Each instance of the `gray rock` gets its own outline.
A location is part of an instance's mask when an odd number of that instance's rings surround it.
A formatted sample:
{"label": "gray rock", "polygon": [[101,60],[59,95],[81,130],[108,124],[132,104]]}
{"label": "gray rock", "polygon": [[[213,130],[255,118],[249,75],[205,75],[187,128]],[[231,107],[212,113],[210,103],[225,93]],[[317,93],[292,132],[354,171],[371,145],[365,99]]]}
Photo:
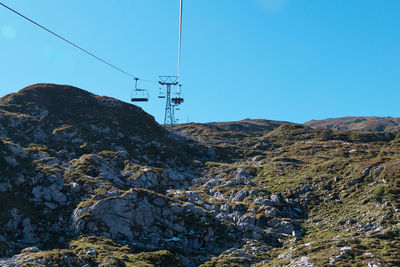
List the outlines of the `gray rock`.
{"label": "gray rock", "polygon": [[188,201],[192,202],[193,203],[199,202],[204,203],[204,201],[196,192],[190,191],[186,191],[185,194],[186,198],[187,196]]}
{"label": "gray rock", "polygon": [[23,229],[23,237],[22,242],[29,244],[35,244],[39,242],[39,241],[36,237],[36,236],[34,232],[34,227],[32,226],[30,218],[25,218],[22,223]]}
{"label": "gray rock", "polygon": [[137,203],[137,206],[136,211],[141,214],[142,214],[143,218],[142,220],[138,220],[136,221],[141,227],[145,227],[154,223],[152,208],[150,204],[147,200],[147,198],[144,198],[143,200]]}
{"label": "gray rock", "polygon": [[259,197],[255,199],[254,202],[255,203],[261,205],[264,200],[263,197]]}
{"label": "gray rock", "polygon": [[344,259],[343,256],[347,256],[345,255],[352,257],[354,256],[353,249],[350,247],[343,247],[341,248],[340,249],[340,255],[336,256],[337,261],[338,260],[342,260]]}
{"label": "gray rock", "polygon": [[371,267],[378,267],[385,266],[385,264],[380,262],[372,261],[374,262],[368,262],[368,265],[366,266]]}
{"label": "gray rock", "polygon": [[93,248],[86,248],[85,250],[87,255],[96,256],[98,255],[97,251]]}
{"label": "gray rock", "polygon": [[294,229],[294,227],[292,223],[286,221],[282,221],[279,225],[274,228],[279,232],[287,234],[289,234],[289,235],[293,233]]}
{"label": "gray rock", "polygon": [[171,207],[171,212],[174,214],[179,214],[183,212],[184,208],[183,206],[175,204],[174,203]]}
{"label": "gray rock", "polygon": [[44,190],[42,197],[44,200],[50,202],[52,199],[51,190],[47,189],[48,188],[43,188],[43,192]]}
{"label": "gray rock", "polygon": [[[131,222],[133,218],[132,209],[131,211],[129,203],[125,199],[119,198],[114,199],[105,199],[101,200],[92,206],[90,210],[96,220],[102,222],[109,228],[109,232],[114,236],[119,236],[121,235],[125,237],[129,240],[133,240],[133,235],[131,229]],[[138,213],[136,216],[136,222],[141,215]]]}
{"label": "gray rock", "polygon": [[194,217],[198,218],[203,217],[206,215],[205,211],[204,211],[200,208],[190,203],[186,203],[183,207],[184,207],[186,212],[191,212],[194,216]]}
{"label": "gray rock", "polygon": [[4,193],[8,191],[8,187],[6,185],[2,184],[0,184],[0,193]]}
{"label": "gray rock", "polygon": [[8,164],[14,167],[17,167],[18,166],[18,162],[16,161],[15,157],[11,156],[5,156],[3,157],[5,161],[6,160]]}
{"label": "gray rock", "polygon": [[291,264],[291,266],[304,267],[313,267],[314,265],[313,263],[309,262],[309,257],[304,256],[302,257],[298,260],[295,262]]}
{"label": "gray rock", "polygon": [[152,202],[155,206],[160,207],[165,207],[166,205],[166,201],[162,198],[155,198]]}
{"label": "gray rock", "polygon": [[277,205],[282,203],[282,197],[280,195],[274,194],[273,196],[272,194],[270,198],[273,203],[273,204]]}
{"label": "gray rock", "polygon": [[218,184],[216,180],[217,179],[211,179],[204,184],[204,185],[212,187],[216,186]]}
{"label": "gray rock", "polygon": [[234,179],[241,181],[245,181],[244,180],[252,178],[253,177],[249,174],[250,173],[242,168],[238,168],[240,169],[237,169],[233,175]]}
{"label": "gray rock", "polygon": [[232,200],[235,201],[240,202],[244,200],[248,195],[249,193],[246,191],[239,191]]}
{"label": "gray rock", "polygon": [[225,187],[234,187],[238,184],[236,182],[232,181],[228,181],[222,185]]}
{"label": "gray rock", "polygon": [[179,233],[183,233],[186,232],[186,228],[183,226],[179,224],[173,224],[171,227],[172,230]]}
{"label": "gray rock", "polygon": [[224,204],[218,209],[221,211],[226,212],[230,212],[230,206],[228,204]]}
{"label": "gray rock", "polygon": [[305,194],[307,193],[315,190],[313,186],[310,184],[305,184],[302,188],[296,191],[296,193],[301,194]]}
{"label": "gray rock", "polygon": [[244,215],[246,216],[243,216],[239,219],[237,224],[240,225],[246,224],[251,225],[255,225],[256,221],[256,218],[254,216],[248,215]]}
{"label": "gray rock", "polygon": [[54,203],[50,202],[46,202],[44,203],[45,205],[46,206],[51,209],[57,209],[58,206]]}
{"label": "gray rock", "polygon": [[5,228],[6,229],[13,232],[17,231],[17,229],[23,217],[19,214],[19,210],[15,208],[14,208],[10,210],[10,212],[11,218],[6,225]]}
{"label": "gray rock", "polygon": [[261,205],[264,206],[268,206],[272,207],[274,204],[272,201],[267,199],[268,200],[264,200]]}
{"label": "gray rock", "polygon": [[340,253],[352,253],[353,251],[354,250],[350,247],[343,247],[341,248],[340,249]]}
{"label": "gray rock", "polygon": [[66,197],[62,192],[56,191],[52,191],[51,194],[52,198],[55,202],[62,203],[66,202],[67,198]]}
{"label": "gray rock", "polygon": [[208,227],[207,232],[207,233],[204,237],[204,239],[206,242],[211,241],[215,240],[214,239],[214,230],[210,227]]}
{"label": "gray rock", "polygon": [[229,219],[228,215],[223,212],[218,213],[215,217],[216,219],[220,221],[229,220]]}
{"label": "gray rock", "polygon": [[57,173],[57,176],[55,182],[56,188],[57,190],[61,190],[64,186],[64,180],[61,178],[59,173]]}
{"label": "gray rock", "polygon": [[25,252],[34,253],[41,252],[39,251],[41,250],[36,247],[27,247],[29,248],[25,248],[24,251]]}
{"label": "gray rock", "polygon": [[347,184],[350,186],[353,186],[354,185],[362,182],[362,179],[355,179],[351,181]]}
{"label": "gray rock", "polygon": [[191,247],[192,247],[197,250],[200,249],[200,248],[203,243],[203,241],[202,240],[198,238],[195,238],[191,240]]}
{"label": "gray rock", "polygon": [[70,184],[70,188],[72,193],[76,193],[79,192],[81,188],[80,189],[80,185],[74,182],[73,182]]}
{"label": "gray rock", "polygon": [[249,195],[254,196],[258,195],[260,192],[257,190],[251,190],[249,193]]}
{"label": "gray rock", "polygon": [[266,215],[270,215],[276,217],[279,213],[279,212],[276,208],[273,208],[265,210],[265,213]]}
{"label": "gray rock", "polygon": [[32,189],[32,193],[35,197],[36,198],[41,198],[43,195],[42,188],[44,187],[40,186],[37,186]]}
{"label": "gray rock", "polygon": [[369,252],[366,252],[362,254],[363,256],[371,258],[375,258],[375,255],[374,254]]}
{"label": "gray rock", "polygon": [[225,197],[222,193],[218,192],[215,192],[213,197],[217,199],[225,199]]}

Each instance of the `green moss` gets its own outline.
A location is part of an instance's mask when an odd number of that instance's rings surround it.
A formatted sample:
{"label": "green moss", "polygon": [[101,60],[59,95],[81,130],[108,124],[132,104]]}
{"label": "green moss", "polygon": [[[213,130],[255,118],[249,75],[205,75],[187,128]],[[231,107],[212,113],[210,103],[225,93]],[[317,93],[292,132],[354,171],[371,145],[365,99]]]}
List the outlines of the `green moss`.
{"label": "green moss", "polygon": [[217,267],[221,266],[238,267],[250,265],[252,262],[250,259],[242,257],[233,257],[230,255],[223,255],[221,256],[213,258],[209,261],[199,266],[202,267]]}
{"label": "green moss", "polygon": [[376,186],[374,190],[373,195],[376,200],[381,201],[385,194],[386,190],[386,186],[382,184],[380,184]]}
{"label": "green moss", "polygon": [[[179,265],[179,259],[170,251],[163,250],[152,252],[148,252],[134,253],[133,250],[126,246],[121,245],[103,237],[90,236],[71,241],[69,249],[43,251],[36,253],[27,253],[28,259],[32,259],[37,258],[45,260],[47,264],[54,266],[65,266],[67,264],[66,257],[71,257],[75,259],[75,266],[79,266],[83,262],[87,262],[91,265],[105,264],[105,266],[174,266]],[[96,250],[96,256],[88,254],[87,252],[89,248]]]}
{"label": "green moss", "polygon": [[98,202],[95,200],[95,196],[88,198],[82,200],[77,206],[77,208],[81,209],[84,208],[89,207],[95,204],[96,203]]}

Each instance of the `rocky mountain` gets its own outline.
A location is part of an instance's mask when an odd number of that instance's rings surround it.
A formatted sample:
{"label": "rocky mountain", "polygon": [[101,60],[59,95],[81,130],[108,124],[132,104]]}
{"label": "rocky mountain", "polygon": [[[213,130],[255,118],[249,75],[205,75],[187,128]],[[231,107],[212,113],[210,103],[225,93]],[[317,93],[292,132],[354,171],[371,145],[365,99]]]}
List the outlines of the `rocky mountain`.
{"label": "rocky mountain", "polygon": [[396,132],[400,130],[400,118],[384,117],[344,117],[342,118],[329,119],[319,120],[312,120],[304,124],[308,126],[314,128],[320,128],[336,130],[346,130],[364,132]]}
{"label": "rocky mountain", "polygon": [[107,97],[100,97],[74,87],[50,84],[37,84],[0,99],[0,266],[286,266],[358,265],[363,266],[398,266],[400,246],[400,133],[367,133],[318,129],[292,123],[261,120],[245,120],[236,122],[176,125],[170,133],[138,107]]}

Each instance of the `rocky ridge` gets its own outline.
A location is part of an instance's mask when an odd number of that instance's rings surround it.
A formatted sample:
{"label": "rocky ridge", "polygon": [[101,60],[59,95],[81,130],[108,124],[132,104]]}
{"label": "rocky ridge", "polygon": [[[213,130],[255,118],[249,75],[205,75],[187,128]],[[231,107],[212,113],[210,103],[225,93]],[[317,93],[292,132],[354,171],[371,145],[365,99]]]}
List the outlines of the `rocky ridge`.
{"label": "rocky ridge", "polygon": [[346,117],[330,119],[318,120],[312,120],[304,124],[308,126],[315,128],[322,128],[336,130],[347,130],[363,132],[396,132],[400,130],[400,118],[386,117],[378,117]]}

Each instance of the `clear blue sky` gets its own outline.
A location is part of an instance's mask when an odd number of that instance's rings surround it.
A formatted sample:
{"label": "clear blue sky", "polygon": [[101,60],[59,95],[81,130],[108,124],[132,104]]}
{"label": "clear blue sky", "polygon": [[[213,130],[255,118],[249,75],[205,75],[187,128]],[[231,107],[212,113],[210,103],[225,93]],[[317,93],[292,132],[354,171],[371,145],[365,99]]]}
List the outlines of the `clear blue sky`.
{"label": "clear blue sky", "polygon": [[[400,1],[396,0],[184,0],[184,15],[181,81],[184,85],[185,102],[178,116],[184,122],[188,120],[198,122],[239,120],[246,118],[260,118],[298,122],[331,117],[371,115],[400,117]],[[121,0],[117,1],[101,0],[0,0],[6,4],[88,50],[120,67],[142,78],[155,80],[161,74],[176,74],[177,66],[178,24],[179,0]],[[71,47],[5,9],[0,6],[0,95],[14,92],[30,84],[42,82],[70,84],[100,95],[107,95],[128,102],[133,84],[131,79]],[[157,98],[158,84],[144,83],[140,87],[149,87],[151,102],[139,105],[159,121],[163,121],[164,103]]]}

